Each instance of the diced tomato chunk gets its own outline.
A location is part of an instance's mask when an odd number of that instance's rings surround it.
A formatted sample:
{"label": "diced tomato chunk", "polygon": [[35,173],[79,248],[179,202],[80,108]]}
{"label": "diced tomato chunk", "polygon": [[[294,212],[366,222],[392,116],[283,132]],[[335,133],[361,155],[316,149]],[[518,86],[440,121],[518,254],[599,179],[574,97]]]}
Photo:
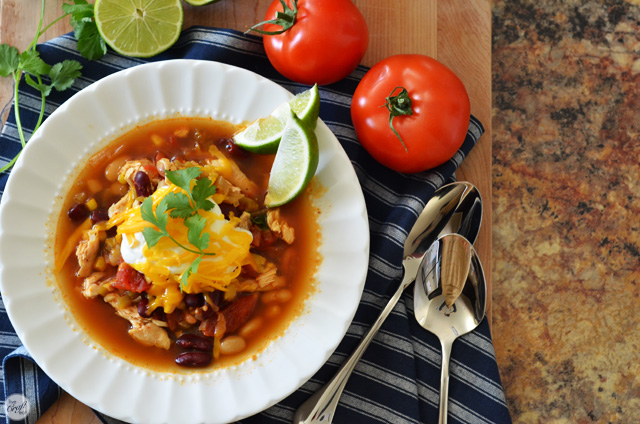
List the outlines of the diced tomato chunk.
{"label": "diced tomato chunk", "polygon": [[121,263],[118,268],[115,282],[112,283],[112,287],[119,289],[127,290],[139,293],[147,291],[151,288],[151,284],[145,279],[144,275],[125,263]]}
{"label": "diced tomato chunk", "polygon": [[250,317],[253,312],[259,296],[255,293],[248,295],[239,297],[228,306],[221,311],[224,316],[226,323],[226,333],[232,333],[239,329]]}

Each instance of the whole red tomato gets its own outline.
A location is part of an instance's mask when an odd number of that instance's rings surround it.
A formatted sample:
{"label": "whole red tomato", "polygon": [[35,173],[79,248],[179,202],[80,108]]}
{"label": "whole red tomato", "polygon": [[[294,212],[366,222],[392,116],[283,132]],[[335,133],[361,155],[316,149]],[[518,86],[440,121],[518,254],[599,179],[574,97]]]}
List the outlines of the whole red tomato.
{"label": "whole red tomato", "polygon": [[[360,62],[368,47],[368,29],[364,18],[356,6],[349,0],[286,0],[287,8],[282,7],[285,0],[273,0],[265,15],[265,21],[275,21],[279,24],[265,23],[261,31],[267,56],[276,70],[289,79],[302,83],[325,85],[341,80],[350,74]],[[283,33],[271,35],[267,33],[282,30],[282,25],[289,26]]]}
{"label": "whole red tomato", "polygon": [[[380,163],[399,172],[414,173],[435,167],[449,160],[462,145],[469,125],[470,105],[468,94],[461,80],[447,67],[433,58],[424,55],[406,54],[392,56],[379,62],[366,73],[354,93],[351,109],[352,119],[358,139],[365,149]],[[390,121],[390,114],[399,113]]]}

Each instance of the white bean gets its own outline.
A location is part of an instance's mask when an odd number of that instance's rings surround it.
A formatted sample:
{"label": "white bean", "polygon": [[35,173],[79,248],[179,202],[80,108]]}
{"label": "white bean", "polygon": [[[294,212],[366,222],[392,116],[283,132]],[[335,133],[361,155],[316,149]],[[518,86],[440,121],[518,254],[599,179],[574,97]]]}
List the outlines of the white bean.
{"label": "white bean", "polygon": [[246,338],[254,334],[259,330],[263,323],[263,317],[255,317],[246,323],[239,331],[239,335]]}
{"label": "white bean", "polygon": [[235,354],[240,352],[245,349],[246,345],[246,341],[243,337],[235,335],[231,335],[233,336],[228,336],[223,339],[221,343],[220,350],[221,353],[226,355]]}
{"label": "white bean", "polygon": [[265,311],[265,316],[270,319],[275,317],[279,315],[281,312],[281,307],[277,304],[273,304],[268,307]]}
{"label": "white bean", "polygon": [[126,160],[126,157],[122,156],[113,160],[105,169],[105,176],[108,181],[113,182],[118,179],[119,171],[122,166]]}
{"label": "white bean", "polygon": [[274,290],[266,293],[262,295],[262,301],[265,303],[274,303],[272,302],[282,303],[286,302],[291,299],[293,295],[290,290],[286,289],[277,289],[279,290]]}

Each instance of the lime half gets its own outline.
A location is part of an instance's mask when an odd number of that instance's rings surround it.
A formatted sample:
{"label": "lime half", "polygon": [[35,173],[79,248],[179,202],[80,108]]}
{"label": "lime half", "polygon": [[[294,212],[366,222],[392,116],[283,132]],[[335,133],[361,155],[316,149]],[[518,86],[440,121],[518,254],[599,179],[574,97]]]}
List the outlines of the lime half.
{"label": "lime half", "polygon": [[188,4],[196,6],[200,6],[204,5],[218,2],[220,0],[185,0]]}
{"label": "lime half", "polygon": [[319,115],[320,101],[317,85],[315,85],[310,89],[305,91],[297,95],[291,100],[278,106],[268,117],[255,121],[242,131],[234,135],[234,140],[236,144],[245,149],[254,153],[265,154],[271,154],[276,153],[284,130],[292,116],[291,111],[301,120],[304,125],[313,130],[316,126]]}
{"label": "lime half", "polygon": [[96,0],[94,8],[96,24],[100,34],[108,45],[120,54],[133,57],[150,57],[165,51],[176,42],[181,32],[183,21],[183,10],[181,0]]}
{"label": "lime half", "polygon": [[265,201],[266,207],[276,207],[289,202],[299,195],[309,183],[315,174],[319,160],[319,151],[317,138],[314,130],[310,128],[292,113],[291,117],[283,131],[281,141],[272,166]]}

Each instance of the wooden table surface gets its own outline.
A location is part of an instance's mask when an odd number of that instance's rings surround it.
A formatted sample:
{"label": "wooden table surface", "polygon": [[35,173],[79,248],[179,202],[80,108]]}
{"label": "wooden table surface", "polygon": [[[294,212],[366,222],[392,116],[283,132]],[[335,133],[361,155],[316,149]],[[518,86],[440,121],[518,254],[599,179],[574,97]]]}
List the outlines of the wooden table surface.
{"label": "wooden table surface", "polygon": [[[370,45],[361,64],[369,66],[390,55],[402,53],[421,53],[436,58],[452,69],[463,81],[470,95],[472,112],[484,125],[486,132],[457,173],[458,179],[470,181],[478,187],[484,199],[484,211],[483,224],[476,246],[484,266],[490,290],[491,274],[491,200],[491,7],[490,0],[414,0],[402,2],[391,2],[387,0],[353,0],[365,17],[370,31]],[[250,25],[263,20],[265,12],[272,0],[223,0],[218,3],[200,7],[185,5],[184,27],[199,25],[245,30]],[[0,43],[7,43],[21,50],[28,46],[35,34],[40,10],[40,0],[0,0]],[[64,393],[60,399],[37,423],[100,423],[90,409]],[[67,18],[50,28],[38,42],[42,42],[72,30]],[[61,15],[62,0],[48,0],[45,10],[45,25]],[[6,78],[0,81],[0,105],[6,104],[11,99],[12,81]]]}

